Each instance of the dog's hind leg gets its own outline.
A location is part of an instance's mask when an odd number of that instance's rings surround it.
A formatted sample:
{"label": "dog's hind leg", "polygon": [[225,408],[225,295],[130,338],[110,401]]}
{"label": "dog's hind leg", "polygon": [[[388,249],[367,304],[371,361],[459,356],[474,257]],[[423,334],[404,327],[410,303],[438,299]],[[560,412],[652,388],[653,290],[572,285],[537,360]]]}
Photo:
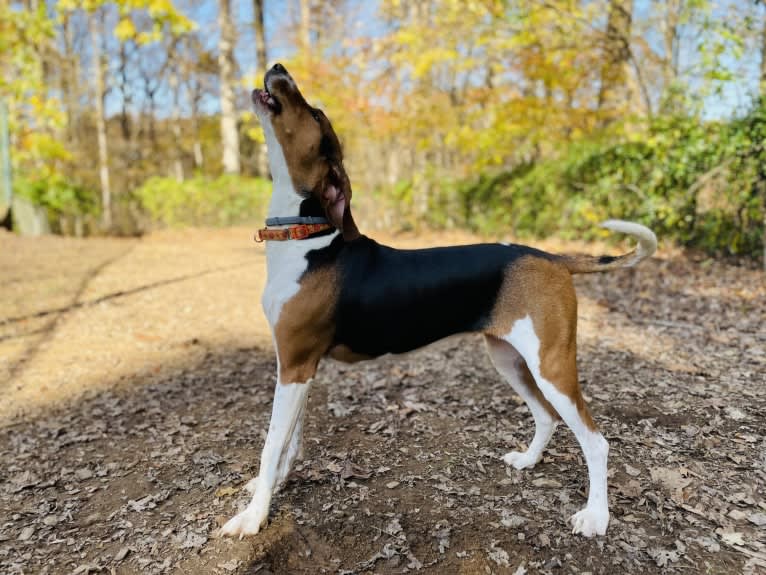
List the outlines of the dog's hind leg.
{"label": "dog's hind leg", "polygon": [[573,531],[588,537],[605,534],[609,519],[607,488],[607,468],[608,444],[596,427],[582,397],[577,378],[575,341],[576,321],[576,307],[569,311],[575,317],[566,317],[562,315],[549,315],[545,321],[534,322],[530,316],[515,321],[511,331],[505,338],[523,357],[540,390],[574,434],[584,454],[589,474],[589,491],[586,507],[572,516]]}
{"label": "dog's hind leg", "polygon": [[533,467],[542,457],[543,451],[551,439],[559,417],[557,413],[544,397],[538,388],[533,377],[528,368],[525,361],[515,348],[505,341],[487,334],[485,338],[490,357],[497,370],[508,382],[514,390],[526,403],[533,417],[535,424],[534,437],[525,452],[513,451],[506,454],[502,459],[508,464],[518,469]]}

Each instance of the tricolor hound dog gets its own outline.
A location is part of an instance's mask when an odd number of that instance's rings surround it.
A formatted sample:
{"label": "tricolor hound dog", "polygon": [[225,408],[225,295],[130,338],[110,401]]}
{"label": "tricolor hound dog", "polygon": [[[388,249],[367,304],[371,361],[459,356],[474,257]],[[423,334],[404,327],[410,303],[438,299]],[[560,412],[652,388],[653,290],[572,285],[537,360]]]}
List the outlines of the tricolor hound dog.
{"label": "tricolor hound dog", "polygon": [[312,378],[322,357],[354,361],[410,351],[457,333],[482,332],[495,367],[527,404],[535,421],[535,434],[527,450],[505,454],[504,461],[520,470],[538,463],[559,419],[563,419],[583,449],[590,480],[586,507],[572,516],[573,532],[589,537],[605,533],[609,519],[607,492],[607,442],[596,427],[579,389],[576,362],[577,302],[571,274],[606,271],[632,266],[651,255],[657,247],[656,236],[643,225],[615,220],[604,222],[603,227],[637,237],[639,247],[626,255],[594,257],[555,255],[521,245],[486,244],[415,250],[399,250],[381,245],[359,233],[351,212],[352,189],[343,165],[340,143],[324,112],[309,105],[284,67],[277,63],[265,74],[265,89],[252,92],[255,109],[264,129],[273,184],[267,227],[258,234],[266,243],[268,278],[261,302],[272,330],[277,356],[278,376],[271,420],[261,458],[259,475],[246,485],[253,497],[247,507],[221,527],[224,535],[256,534],[267,520],[272,495],[284,480],[301,450],[303,417]]}

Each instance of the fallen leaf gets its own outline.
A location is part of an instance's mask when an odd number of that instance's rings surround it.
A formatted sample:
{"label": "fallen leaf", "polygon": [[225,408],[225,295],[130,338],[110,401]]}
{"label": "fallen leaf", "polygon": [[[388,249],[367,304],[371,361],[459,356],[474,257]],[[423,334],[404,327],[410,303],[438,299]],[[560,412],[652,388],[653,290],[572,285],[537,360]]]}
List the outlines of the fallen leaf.
{"label": "fallen leaf", "polygon": [[218,564],[218,567],[220,567],[226,571],[233,572],[237,570],[237,568],[241,565],[242,561],[236,559],[232,559],[226,562]]}
{"label": "fallen leaf", "polygon": [[18,540],[22,541],[26,541],[30,539],[35,532],[35,528],[32,526],[28,526],[23,528],[18,537]]}
{"label": "fallen leaf", "polygon": [[680,557],[678,551],[674,550],[669,550],[658,548],[647,549],[647,554],[653,559],[658,567],[665,567],[670,563],[678,562]]}
{"label": "fallen leaf", "polygon": [[669,494],[674,501],[678,503],[684,503],[685,499],[683,489],[692,483],[692,479],[684,477],[685,468],[678,468],[658,467],[650,469],[650,474],[652,481],[661,485]]}
{"label": "fallen leaf", "polygon": [[732,531],[728,529],[719,528],[715,531],[724,543],[731,545],[745,545],[744,534],[741,532]]}
{"label": "fallen leaf", "polygon": [[370,479],[372,472],[368,469],[363,468],[349,461],[346,461],[343,466],[341,473],[341,478],[345,480],[350,478],[361,479]]}
{"label": "fallen leaf", "polygon": [[117,553],[114,558],[115,561],[118,562],[122,561],[128,554],[130,550],[130,548],[126,546],[120,549]]}
{"label": "fallen leaf", "polygon": [[508,552],[501,548],[502,547],[497,547],[497,541],[492,541],[490,548],[487,552],[488,554],[488,558],[494,562],[498,565],[502,567],[506,567],[510,566],[509,558],[510,559]]}
{"label": "fallen leaf", "polygon": [[561,488],[562,484],[558,481],[548,478],[543,477],[532,480],[532,484],[537,487]]}
{"label": "fallen leaf", "polygon": [[241,490],[239,488],[231,486],[225,486],[217,489],[215,493],[215,497],[227,497],[236,494]]}
{"label": "fallen leaf", "polygon": [[736,421],[740,421],[746,419],[747,415],[743,411],[736,407],[732,406],[728,406],[724,408],[724,413],[730,418]]}

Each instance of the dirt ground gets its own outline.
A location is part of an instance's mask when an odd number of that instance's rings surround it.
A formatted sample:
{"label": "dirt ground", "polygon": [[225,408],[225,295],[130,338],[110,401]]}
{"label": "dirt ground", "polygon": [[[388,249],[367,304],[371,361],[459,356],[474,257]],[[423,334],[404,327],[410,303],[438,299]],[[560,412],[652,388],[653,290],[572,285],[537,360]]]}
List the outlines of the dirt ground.
{"label": "dirt ground", "polygon": [[[583,458],[570,432],[561,425],[543,459],[533,470],[517,471],[502,464],[501,455],[530,441],[534,425],[528,411],[492,368],[478,336],[460,336],[408,355],[353,365],[324,362],[312,388],[306,427],[306,454],[273,504],[268,529],[242,541],[216,538],[216,529],[248,501],[242,485],[257,472],[275,381],[275,362],[259,301],[265,274],[264,248],[251,242],[251,229],[159,233],[139,240],[0,237],[0,573],[212,573],[229,574],[340,573],[528,574],[535,573],[766,573],[766,284],[763,273],[665,250],[637,269],[578,278],[580,380],[596,419],[610,444],[609,481],[612,518],[607,536],[588,540],[572,535],[567,518],[585,504],[587,479]],[[466,236],[432,236],[392,240],[408,246],[469,241]],[[548,249],[578,251],[608,248],[543,242]]]}

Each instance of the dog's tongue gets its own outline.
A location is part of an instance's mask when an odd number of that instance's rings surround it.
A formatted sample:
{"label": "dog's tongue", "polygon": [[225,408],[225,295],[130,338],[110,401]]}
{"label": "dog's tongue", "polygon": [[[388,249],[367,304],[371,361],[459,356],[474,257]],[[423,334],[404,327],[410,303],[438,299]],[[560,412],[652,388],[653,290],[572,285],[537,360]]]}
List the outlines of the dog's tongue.
{"label": "dog's tongue", "polygon": [[331,220],[336,226],[342,223],[345,207],[346,199],[344,193],[335,186],[330,185],[325,190],[323,195],[326,202],[326,209]]}

